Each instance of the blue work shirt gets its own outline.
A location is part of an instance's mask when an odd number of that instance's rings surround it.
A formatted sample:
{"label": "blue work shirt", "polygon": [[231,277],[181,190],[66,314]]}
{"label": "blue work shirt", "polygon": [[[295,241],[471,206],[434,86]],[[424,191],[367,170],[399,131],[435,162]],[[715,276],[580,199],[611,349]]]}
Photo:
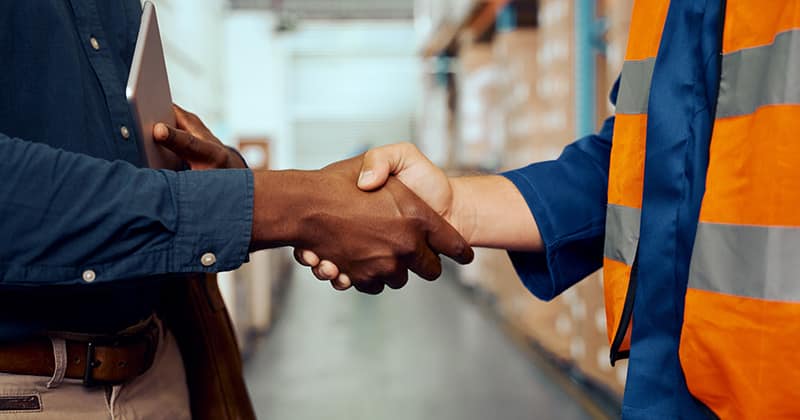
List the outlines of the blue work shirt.
{"label": "blue work shirt", "polygon": [[[622,414],[627,419],[683,419],[708,418],[708,411],[689,394],[679,360],[678,350],[690,261],[705,184],[709,149],[720,78],[721,39],[724,16],[722,1],[671,0],[655,67],[649,99],[645,173],[638,268],[638,284],[635,294],[629,367]],[[579,140],[567,147],[558,160],[537,164],[505,174],[523,194],[538,224],[547,251],[540,254],[511,253],[512,260],[525,285],[538,297],[549,300],[602,266],[609,164],[614,121],[611,117],[599,133]],[[616,100],[616,86],[611,99]]]}
{"label": "blue work shirt", "polygon": [[[141,16],[140,0],[38,0],[34,1],[0,1],[0,180],[0,339],[9,339],[48,330],[112,333],[150,315],[158,301],[160,287],[168,274],[223,271],[238,268],[247,259],[252,223],[252,172],[245,170],[178,172],[143,169],[132,118],[124,94]],[[214,253],[217,262],[207,267],[200,262],[205,253]]]}

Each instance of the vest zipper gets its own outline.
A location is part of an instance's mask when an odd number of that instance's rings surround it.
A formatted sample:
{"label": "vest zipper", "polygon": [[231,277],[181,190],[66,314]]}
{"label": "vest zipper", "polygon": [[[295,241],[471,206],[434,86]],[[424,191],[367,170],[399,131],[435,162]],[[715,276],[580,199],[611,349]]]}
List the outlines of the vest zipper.
{"label": "vest zipper", "polygon": [[617,361],[629,358],[629,350],[619,351],[624,340],[631,322],[637,284],[638,282],[638,260],[639,250],[638,243],[631,271],[628,288],[619,324],[610,349],[610,362],[613,367]]}

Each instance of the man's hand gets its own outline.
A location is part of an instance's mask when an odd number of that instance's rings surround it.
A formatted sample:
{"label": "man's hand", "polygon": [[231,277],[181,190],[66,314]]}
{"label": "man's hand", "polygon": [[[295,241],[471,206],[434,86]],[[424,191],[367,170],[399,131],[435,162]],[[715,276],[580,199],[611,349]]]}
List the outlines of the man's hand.
{"label": "man's hand", "polygon": [[[469,241],[469,236],[463,234],[469,231],[463,217],[456,217],[460,210],[458,204],[454,200],[454,188],[444,171],[437,167],[411,143],[403,143],[376,148],[366,153],[363,158],[357,187],[365,191],[374,191],[382,187],[394,176],[445,219]],[[300,263],[310,267],[317,278],[324,281],[330,280],[334,288],[346,291],[351,285],[351,280],[346,271],[329,260],[322,259],[312,251],[305,249],[295,249],[295,259]]]}
{"label": "man's hand", "polygon": [[[445,173],[434,165],[413,145],[406,143],[374,148],[364,156],[362,169],[358,184],[361,189],[367,191],[379,188],[392,176],[401,181],[438,213],[447,219],[467,241],[470,245],[521,251],[542,251],[544,246],[536,223],[524,198],[516,187],[506,177],[494,175],[474,177],[448,178]],[[308,249],[295,249],[295,257],[300,263],[311,267],[316,277],[325,281],[331,281],[335,289],[344,290],[350,287],[350,280],[345,270]]]}
{"label": "man's hand", "polygon": [[238,154],[226,146],[218,139],[213,134],[196,115],[184,110],[177,105],[173,105],[177,127],[171,127],[162,123],[156,124],[153,131],[153,137],[156,142],[169,149],[182,159],[187,162],[192,170],[246,168],[246,164]]}
{"label": "man's hand", "polygon": [[[440,216],[398,180],[390,178],[382,189],[372,192],[363,191],[355,186],[362,166],[362,158],[356,158],[329,166],[319,171],[296,171],[255,173],[255,205],[253,243],[255,249],[288,245],[307,250],[336,265],[348,276],[347,280],[360,291],[371,294],[381,293],[385,286],[399,288],[406,285],[408,268],[428,280],[436,279],[441,273],[440,253],[448,256],[463,264],[472,261],[473,252],[462,236]],[[281,205],[276,205],[274,197],[281,197]]]}

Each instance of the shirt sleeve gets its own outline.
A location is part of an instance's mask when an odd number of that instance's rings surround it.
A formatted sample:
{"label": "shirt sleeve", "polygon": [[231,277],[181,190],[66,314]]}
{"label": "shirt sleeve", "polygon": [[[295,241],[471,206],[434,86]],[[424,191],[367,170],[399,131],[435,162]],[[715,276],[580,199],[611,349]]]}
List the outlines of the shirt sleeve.
{"label": "shirt sleeve", "polygon": [[239,267],[248,257],[253,215],[253,179],[250,170],[187,171],[178,172],[137,168],[125,162],[110,162],[60,150],[44,145],[11,138],[0,134],[0,179],[0,279],[0,284],[25,286],[82,284],[89,280],[95,283],[173,273],[228,271]]}
{"label": "shirt sleeve", "polygon": [[[601,267],[604,243],[609,163],[614,124],[614,117],[610,117],[605,122],[599,133],[582,138],[566,147],[558,160],[538,163],[502,174],[515,184],[524,197],[537,223],[545,248],[543,253],[509,252],[512,263],[525,286],[540,299],[551,300],[576,283]],[[619,79],[611,92],[612,103],[616,103]]]}

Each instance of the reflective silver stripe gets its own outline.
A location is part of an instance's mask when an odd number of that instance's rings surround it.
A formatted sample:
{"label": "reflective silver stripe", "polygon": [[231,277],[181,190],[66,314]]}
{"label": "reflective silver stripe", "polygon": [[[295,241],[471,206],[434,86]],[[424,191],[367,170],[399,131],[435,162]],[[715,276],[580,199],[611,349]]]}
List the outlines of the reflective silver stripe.
{"label": "reflective silver stripe", "polygon": [[648,109],[649,96],[652,76],[655,64],[655,58],[635,61],[625,61],[623,67],[621,75],[619,92],[616,107],[616,112],[620,114],[646,114]]}
{"label": "reflective silver stripe", "polygon": [[766,227],[699,223],[690,270],[689,286],[696,289],[746,297],[779,301],[800,302],[800,228]]}
{"label": "reflective silver stripe", "polygon": [[606,231],[605,236],[604,257],[621,262],[632,266],[634,260],[639,238],[641,213],[640,209],[617,205],[609,204],[607,208]]}
{"label": "reflective silver stripe", "polygon": [[731,117],[751,114],[763,105],[800,104],[800,30],[791,30],[777,35],[773,43],[769,45],[741,50],[723,56],[719,98],[717,108],[717,118]]}

